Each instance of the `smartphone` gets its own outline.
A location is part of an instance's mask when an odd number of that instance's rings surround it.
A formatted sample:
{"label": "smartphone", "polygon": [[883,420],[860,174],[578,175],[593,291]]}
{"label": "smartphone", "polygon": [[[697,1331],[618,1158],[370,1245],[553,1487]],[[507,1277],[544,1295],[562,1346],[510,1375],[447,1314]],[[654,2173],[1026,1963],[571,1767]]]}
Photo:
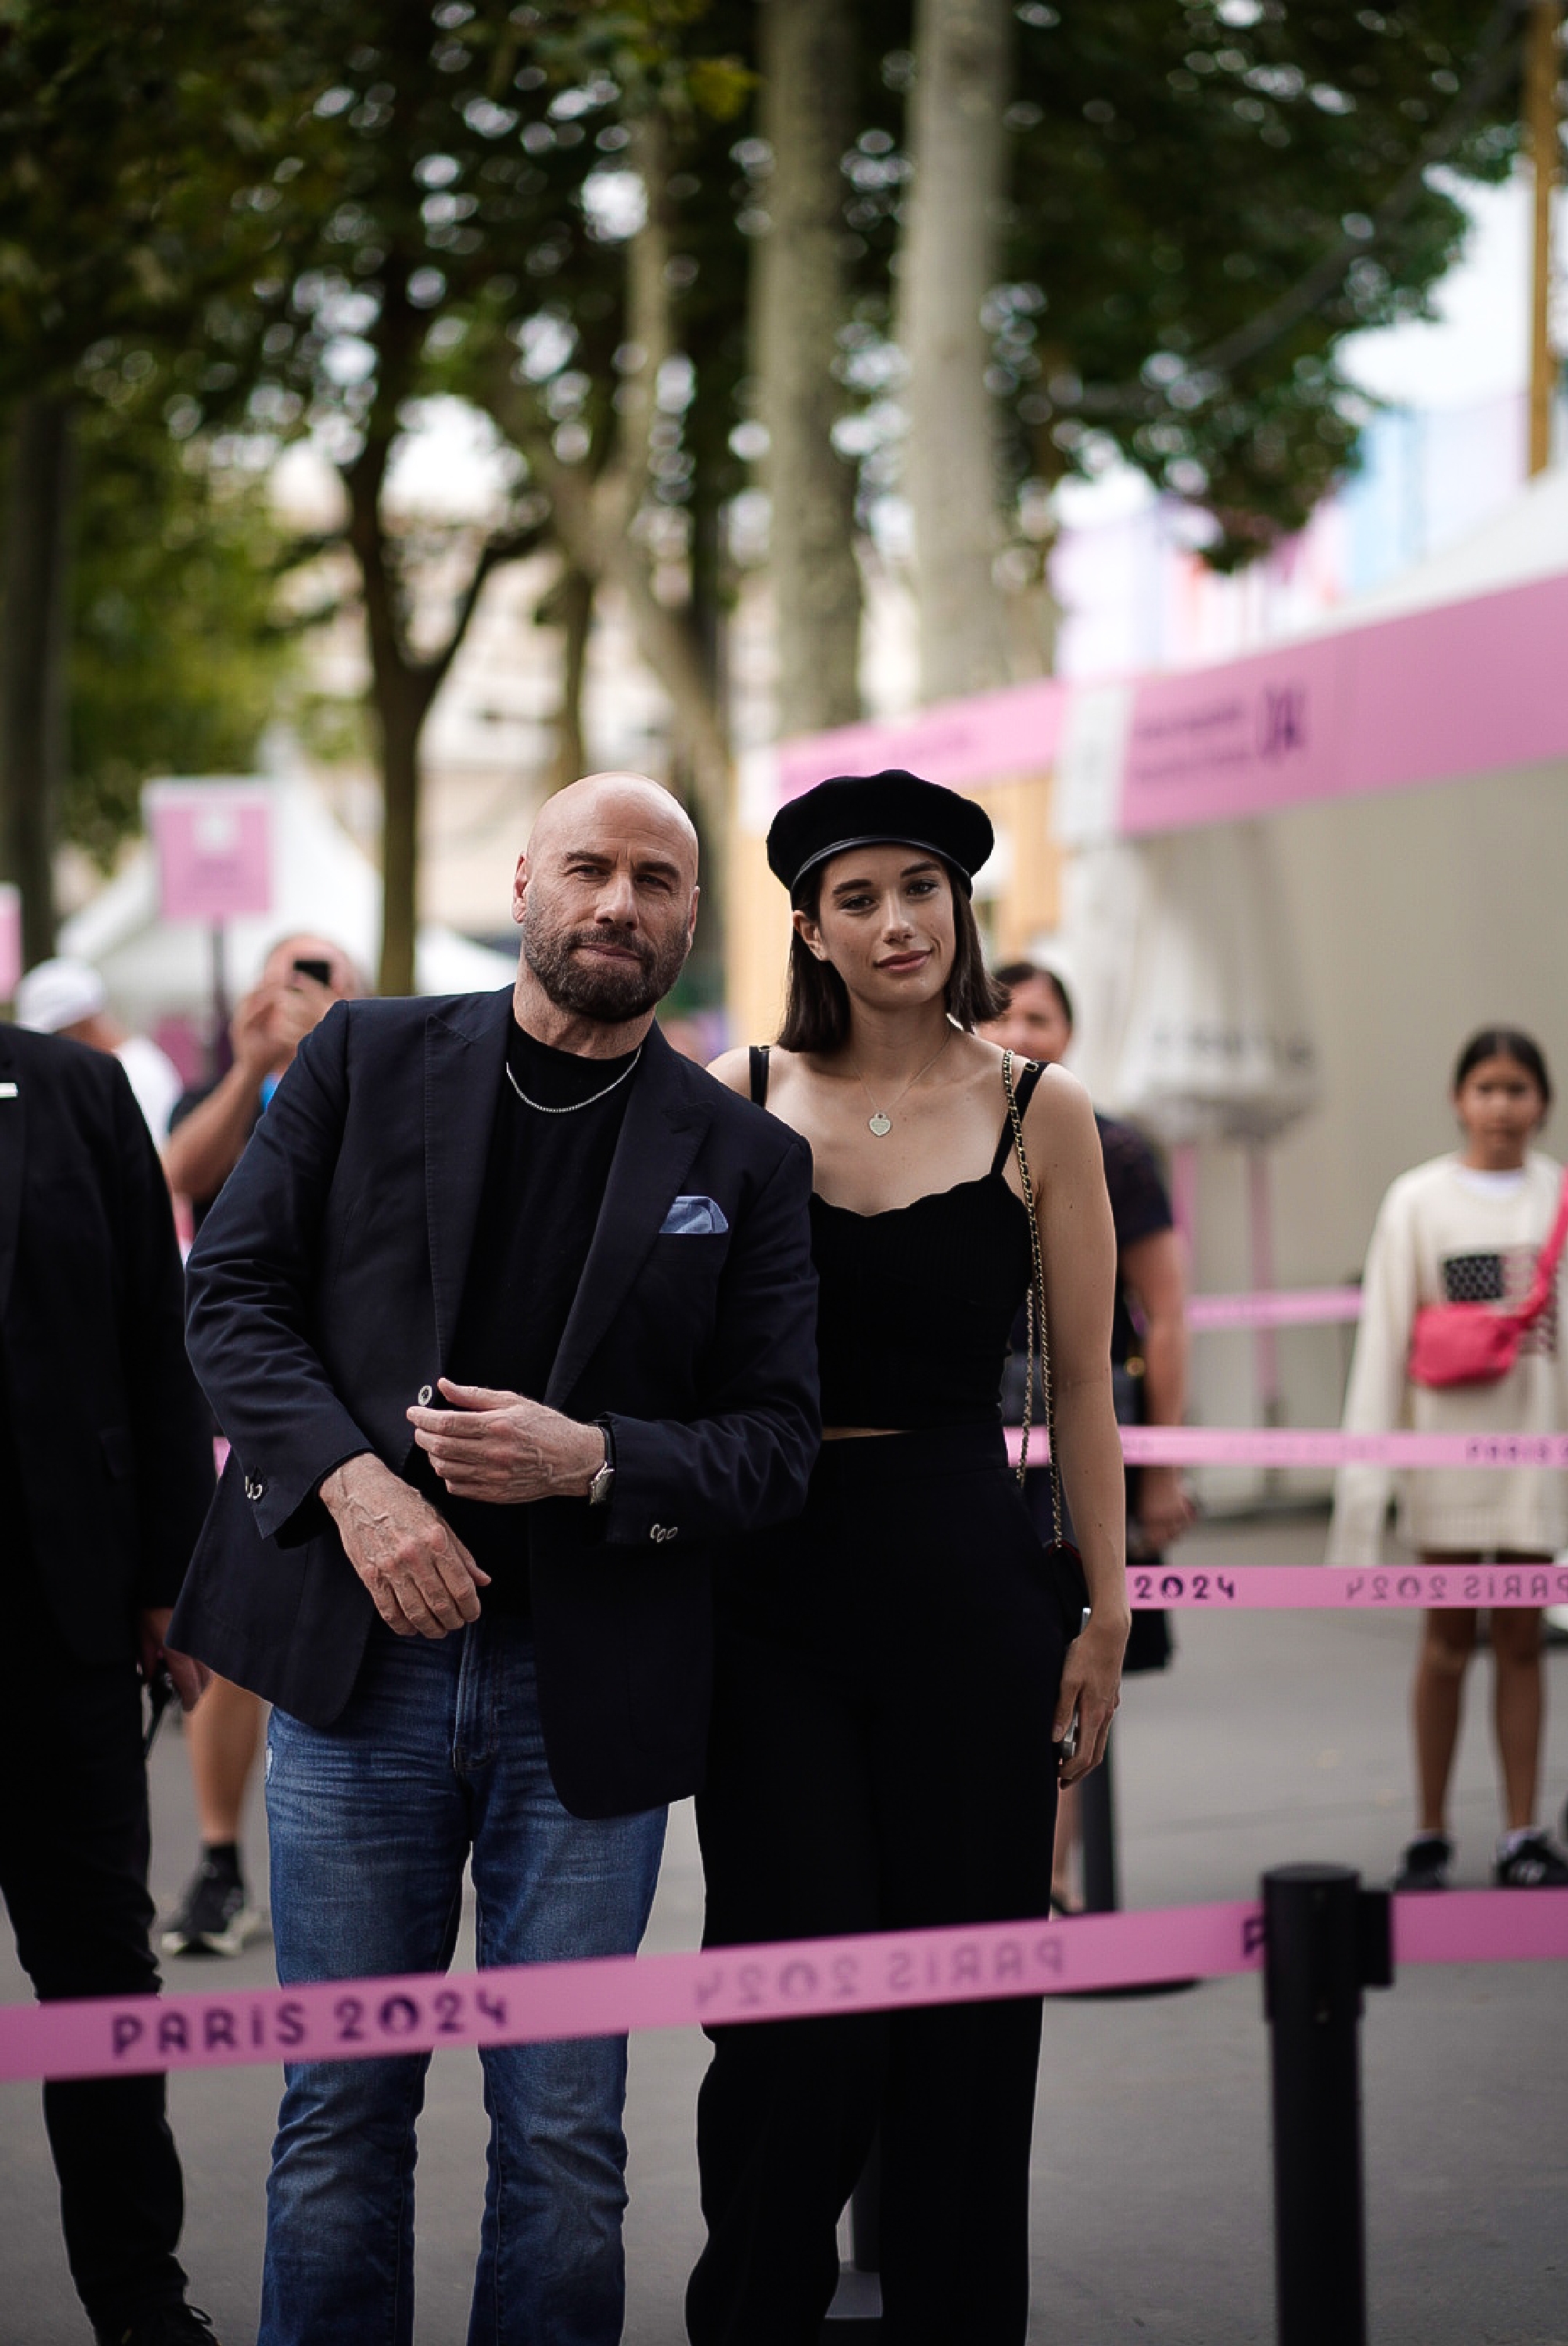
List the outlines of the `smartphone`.
{"label": "smartphone", "polygon": [[293,960],[292,966],[294,972],[324,986],[330,986],[331,980],[331,964],[325,958],[298,957]]}

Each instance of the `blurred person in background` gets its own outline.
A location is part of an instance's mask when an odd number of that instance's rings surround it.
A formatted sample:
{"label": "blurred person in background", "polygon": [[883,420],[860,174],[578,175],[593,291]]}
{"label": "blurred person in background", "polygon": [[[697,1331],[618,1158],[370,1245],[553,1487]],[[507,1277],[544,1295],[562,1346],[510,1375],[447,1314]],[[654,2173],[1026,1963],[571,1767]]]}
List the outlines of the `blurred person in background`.
{"label": "blurred person in background", "polygon": [[[1095,1112],[1116,1242],[1117,1290],[1112,1333],[1113,1383],[1117,1419],[1125,1424],[1181,1425],[1186,1413],[1187,1353],[1186,1266],[1167,1194],[1154,1152],[1134,1127]],[[1007,1010],[978,1029],[986,1039],[1046,1065],[1064,1061],[1073,1038],[1072,996],[1062,976],[1041,962],[1020,960],[1001,966],[994,976],[1009,995]],[[1192,1526],[1196,1514],[1177,1467],[1147,1466],[1126,1471],[1128,1555],[1158,1566],[1163,1550]],[[1165,1669],[1174,1651],[1167,1617],[1162,1610],[1135,1610],[1124,1674]],[[1062,1912],[1073,1911],[1076,1894],[1071,1879],[1080,1825],[1079,1796],[1072,1789],[1062,1797],[1052,1902]],[[1006,1423],[1020,1423],[1028,1367],[1025,1328],[1020,1317],[1003,1393]],[[1043,1533],[1050,1521],[1050,1474],[1036,1469],[1028,1477],[1027,1497]]]}
{"label": "blurred person in background", "polygon": [[[219,1078],[183,1093],[174,1106],[163,1167],[171,1189],[188,1200],[198,1230],[237,1162],[300,1043],[338,1000],[357,999],[364,990],[359,973],[342,947],[312,933],[283,937],[269,953],[257,984],[239,1003],[230,1025],[232,1065]],[[204,1702],[186,1725],[201,1846],[198,1863],[162,1934],[163,1952],[172,1955],[237,1955],[262,1924],[249,1897],[239,1841],[244,1805],[260,1745],[266,1708],[250,1691],[215,1677]]]}
{"label": "blurred person in background", "polygon": [[[142,1688],[196,1701],[204,1672],[165,1645],[170,1616],[214,1486],[209,1422],[182,1341],[183,1284],[169,1200],[149,1132],[115,1056],[56,1036],[0,1026],[0,1553],[12,1662],[0,1717],[0,1884],[22,1964],[41,2000],[155,1994]],[[208,2319],[187,2304],[178,2249],[184,2190],[159,2075],[48,2082],[42,2093],[70,2273],[101,2346],[212,2346]]]}
{"label": "blurred person in background", "polygon": [[156,1145],[161,1148],[168,1136],[172,1114],[184,1088],[179,1072],[167,1054],[148,1037],[131,1034],[108,1012],[106,987],[98,972],[83,961],[61,956],[37,964],[18,984],[15,1003],[15,1024],[33,1032],[65,1035],[119,1059]]}
{"label": "blurred person in background", "polygon": [[[1391,1185],[1380,1209],[1366,1260],[1359,1321],[1343,1417],[1347,1432],[1543,1433],[1568,1431],[1568,1360],[1564,1357],[1560,1260],[1543,1308],[1523,1330],[1514,1364],[1498,1378],[1432,1387],[1410,1373],[1415,1315],[1423,1307],[1473,1303],[1517,1307],[1528,1297],[1565,1197],[1563,1168],[1532,1145],[1552,1105],[1552,1086],[1542,1050],[1529,1035],[1502,1025],[1478,1031],[1459,1055],[1451,1092],[1462,1145],[1403,1174]],[[1568,1474],[1549,1468],[1467,1469],[1415,1469],[1398,1478],[1400,1535],[1430,1564],[1545,1563],[1568,1542]],[[1495,1736],[1502,1774],[1505,1828],[1496,1851],[1492,1877],[1500,1887],[1568,1886],[1568,1863],[1535,1822],[1544,1708],[1540,1606],[1491,1609]],[[1418,1784],[1417,1831],[1401,1855],[1396,1890],[1437,1890],[1449,1886],[1454,1851],[1447,1805],[1468,1669],[1478,1640],[1475,1606],[1440,1606],[1424,1611],[1412,1701]],[[1392,1477],[1386,1468],[1359,1465],[1340,1469],[1326,1561],[1344,1567],[1377,1565]]]}

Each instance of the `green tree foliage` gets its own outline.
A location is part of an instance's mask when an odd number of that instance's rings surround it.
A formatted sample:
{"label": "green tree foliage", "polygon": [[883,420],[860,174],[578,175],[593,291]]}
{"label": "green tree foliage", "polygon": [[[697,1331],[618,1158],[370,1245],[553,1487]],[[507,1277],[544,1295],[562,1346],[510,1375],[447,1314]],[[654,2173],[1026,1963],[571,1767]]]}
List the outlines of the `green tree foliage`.
{"label": "green tree foliage", "polygon": [[101,410],[89,413],[81,438],[71,590],[63,832],[107,867],[122,840],[138,827],[140,786],[156,775],[250,772],[261,734],[300,693],[296,640],[277,620],[280,546],[264,481],[234,469],[215,473],[206,451],[171,439],[156,415],[138,424]]}
{"label": "green tree foliage", "polygon": [[1465,215],[1434,168],[1488,181],[1503,177],[1516,150],[1519,11],[1474,0],[1411,0],[1380,9],[1266,0],[1188,0],[1158,8],[1123,0],[1088,9],[1021,5],[1009,280],[993,297],[993,387],[1011,417],[1013,478],[1091,467],[1111,444],[1154,481],[1210,514],[1217,528],[1208,560],[1234,567],[1298,525],[1350,460],[1365,410],[1337,362],[1346,335],[1430,313],[1430,295],[1462,241]]}

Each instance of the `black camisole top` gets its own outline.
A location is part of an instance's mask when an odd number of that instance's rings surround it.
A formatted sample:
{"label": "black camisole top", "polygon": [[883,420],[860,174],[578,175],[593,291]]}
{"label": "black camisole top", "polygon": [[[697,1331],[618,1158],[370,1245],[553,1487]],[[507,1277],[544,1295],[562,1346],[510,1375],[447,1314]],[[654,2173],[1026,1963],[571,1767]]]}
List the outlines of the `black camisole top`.
{"label": "black camisole top", "polygon": [[[1013,1144],[1011,1119],[1006,1117],[989,1173],[882,1212],[863,1216],[811,1195],[812,1254],[820,1282],[819,1356],[823,1425],[909,1430],[998,1423],[1002,1377],[1013,1328],[1033,1274],[1027,1210],[1004,1177]],[[765,1106],[769,1075],[768,1046],[751,1046],[750,1096]],[[1021,1116],[1043,1070],[1030,1062],[1015,1081]]]}

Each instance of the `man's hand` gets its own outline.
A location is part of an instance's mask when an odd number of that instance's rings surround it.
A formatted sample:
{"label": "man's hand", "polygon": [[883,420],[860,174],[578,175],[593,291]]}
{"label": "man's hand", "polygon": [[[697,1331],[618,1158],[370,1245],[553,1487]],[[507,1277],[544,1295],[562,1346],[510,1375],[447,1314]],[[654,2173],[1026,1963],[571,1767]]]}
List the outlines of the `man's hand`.
{"label": "man's hand", "polygon": [[438,1639],[480,1615],[478,1589],[491,1581],[430,1503],[370,1453],[361,1453],[332,1472],[320,1485],[320,1494],[338,1527],[348,1557],[372,1596],[382,1619],[398,1635]]}
{"label": "man's hand", "polygon": [[1135,1520],[1145,1553],[1158,1554],[1189,1530],[1196,1519],[1196,1511],[1184,1484],[1180,1470],[1171,1466],[1156,1466],[1140,1469]]}
{"label": "man's hand", "polygon": [[452,1406],[443,1411],[411,1406],[406,1414],[444,1487],[455,1496],[498,1504],[517,1504],[549,1497],[583,1496],[606,1458],[604,1430],[582,1424],[524,1397],[505,1392],[460,1385],[443,1378],[439,1389]]}
{"label": "man's hand", "polygon": [[1119,1624],[1098,1623],[1094,1617],[1067,1649],[1053,1729],[1053,1739],[1060,1744],[1071,1733],[1075,1714],[1077,1721],[1077,1746],[1062,1765],[1059,1780],[1064,1789],[1076,1783],[1102,1761],[1113,1718],[1118,1706],[1123,1658],[1131,1620],[1125,1612]]}
{"label": "man's hand", "polygon": [[212,1673],[202,1662],[168,1647],[165,1641],[172,1613],[171,1607],[144,1608],[137,1617],[138,1659],[143,1683],[150,1686],[161,1660],[167,1667],[184,1712],[192,1711],[210,1681]]}

